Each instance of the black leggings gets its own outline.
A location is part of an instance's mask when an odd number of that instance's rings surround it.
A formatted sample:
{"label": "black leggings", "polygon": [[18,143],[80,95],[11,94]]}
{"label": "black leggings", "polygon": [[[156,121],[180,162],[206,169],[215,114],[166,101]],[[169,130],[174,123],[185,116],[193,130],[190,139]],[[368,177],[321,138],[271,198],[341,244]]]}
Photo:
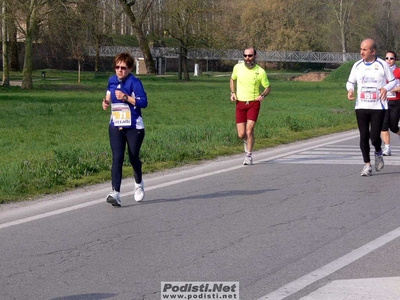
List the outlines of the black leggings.
{"label": "black leggings", "polygon": [[387,131],[390,129],[393,133],[397,133],[399,131],[399,127],[398,125],[400,117],[400,100],[389,100],[388,105],[388,110],[386,110],[382,131]]}
{"label": "black leggings", "polygon": [[360,147],[363,157],[364,162],[366,163],[370,162],[370,147],[369,140],[370,140],[375,149],[377,153],[381,152],[381,143],[382,143],[380,135],[384,119],[385,114],[385,110],[361,109],[356,109],[355,111],[359,130],[360,134]]}
{"label": "black leggings", "polygon": [[128,153],[130,162],[133,168],[134,176],[136,183],[142,183],[142,163],[139,156],[140,150],[145,134],[145,130],[143,129],[128,128],[120,129],[110,124],[109,129],[110,144],[112,152],[112,167],[111,171],[112,179],[112,186],[113,190],[120,192],[121,183],[122,179],[122,170],[126,146],[128,144]]}

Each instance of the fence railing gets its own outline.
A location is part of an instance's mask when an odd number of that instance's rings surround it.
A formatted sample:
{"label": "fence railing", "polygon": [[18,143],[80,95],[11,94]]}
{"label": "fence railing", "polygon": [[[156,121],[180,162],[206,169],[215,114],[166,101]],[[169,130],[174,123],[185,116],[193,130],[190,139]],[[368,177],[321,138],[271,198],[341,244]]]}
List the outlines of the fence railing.
{"label": "fence railing", "polygon": [[[257,61],[280,62],[300,62],[323,63],[343,63],[348,61],[352,61],[360,59],[360,53],[324,52],[313,52],[291,51],[267,51],[257,50]],[[237,50],[233,49],[223,50],[193,49],[188,51],[187,57],[190,59],[199,60],[243,60],[243,54],[242,50]],[[124,52],[129,52],[135,57],[141,57],[143,56],[140,48],[134,47],[112,46],[102,46],[100,49],[100,57],[113,57],[119,53]],[[163,47],[155,47],[151,49],[151,51],[154,58],[179,58],[179,48]],[[95,52],[94,48],[89,48],[89,56],[95,56]]]}

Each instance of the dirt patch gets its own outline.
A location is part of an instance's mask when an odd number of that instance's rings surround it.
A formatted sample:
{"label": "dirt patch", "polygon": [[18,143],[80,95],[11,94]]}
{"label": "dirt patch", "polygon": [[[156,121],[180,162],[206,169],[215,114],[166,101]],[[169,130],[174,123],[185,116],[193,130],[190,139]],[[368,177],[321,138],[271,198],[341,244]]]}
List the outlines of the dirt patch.
{"label": "dirt patch", "polygon": [[297,81],[303,81],[316,82],[321,81],[326,77],[327,77],[329,73],[319,72],[311,72],[298,76],[294,76],[290,78],[290,80]]}
{"label": "dirt patch", "polygon": [[14,81],[9,81],[11,87],[12,86],[21,86],[22,85],[22,81],[20,80],[12,80]]}

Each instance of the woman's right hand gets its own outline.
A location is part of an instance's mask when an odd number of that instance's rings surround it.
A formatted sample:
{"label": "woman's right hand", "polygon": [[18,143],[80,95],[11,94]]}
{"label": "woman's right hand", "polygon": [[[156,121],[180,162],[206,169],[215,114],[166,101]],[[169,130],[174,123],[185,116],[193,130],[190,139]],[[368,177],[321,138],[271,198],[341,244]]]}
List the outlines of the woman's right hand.
{"label": "woman's right hand", "polygon": [[102,104],[103,110],[107,110],[110,105],[110,103],[107,99],[103,99]]}

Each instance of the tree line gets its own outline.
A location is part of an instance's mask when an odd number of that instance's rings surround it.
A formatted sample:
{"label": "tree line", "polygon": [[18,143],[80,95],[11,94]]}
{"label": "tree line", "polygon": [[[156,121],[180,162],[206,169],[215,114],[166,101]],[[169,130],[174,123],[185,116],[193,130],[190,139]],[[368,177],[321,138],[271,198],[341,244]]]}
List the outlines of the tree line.
{"label": "tree line", "polygon": [[189,49],[198,48],[231,49],[241,49],[250,45],[263,50],[333,52],[358,52],[360,41],[367,37],[374,37],[382,51],[389,50],[399,51],[400,40],[397,33],[400,21],[397,15],[400,11],[400,0],[266,0],[260,1],[234,0],[38,0],[1,0],[1,29],[3,72],[3,85],[9,85],[9,71],[19,69],[19,61],[17,47],[18,42],[22,42],[24,46],[22,89],[32,89],[32,55],[36,44],[46,45],[47,56],[59,59],[73,59],[77,64],[78,72],[87,54],[88,46],[96,49],[94,72],[98,69],[100,46],[110,46],[110,35],[134,35],[142,52],[148,73],[155,73],[154,61],[150,50],[152,41],[168,37],[176,41],[179,51],[179,79],[189,80],[187,53]]}

